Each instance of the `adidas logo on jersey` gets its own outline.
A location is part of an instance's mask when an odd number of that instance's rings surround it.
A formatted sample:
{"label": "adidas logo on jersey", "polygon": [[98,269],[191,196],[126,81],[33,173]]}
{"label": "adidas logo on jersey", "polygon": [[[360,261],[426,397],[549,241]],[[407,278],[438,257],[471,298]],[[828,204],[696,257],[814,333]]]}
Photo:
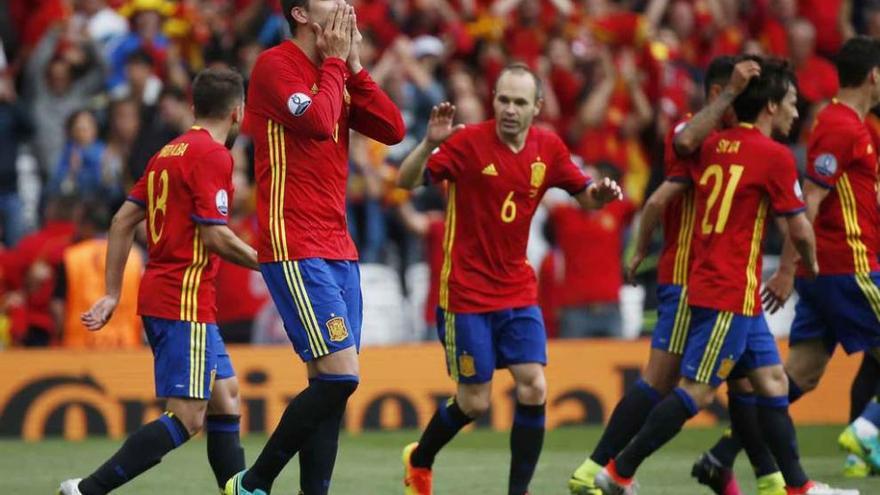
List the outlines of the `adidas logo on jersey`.
{"label": "adidas logo on jersey", "polygon": [[494,164],[494,163],[487,165],[482,171],[483,176],[484,175],[493,176],[497,176],[499,175]]}

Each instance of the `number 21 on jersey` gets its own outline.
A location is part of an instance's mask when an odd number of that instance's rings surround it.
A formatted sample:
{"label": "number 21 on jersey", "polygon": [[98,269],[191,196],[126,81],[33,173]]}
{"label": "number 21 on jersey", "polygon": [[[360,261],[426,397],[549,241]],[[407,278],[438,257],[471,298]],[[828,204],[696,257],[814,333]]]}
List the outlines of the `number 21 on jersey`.
{"label": "number 21 on jersey", "polygon": [[[151,239],[154,244],[158,242],[163,232],[166,212],[169,186],[168,181],[169,178],[167,169],[161,171],[157,180],[155,170],[149,172],[147,180],[147,200],[148,228]],[[158,213],[161,213],[161,219],[157,222]]]}
{"label": "number 21 on jersey", "polygon": [[[712,184],[701,225],[702,234],[707,235],[713,233],[722,233],[725,229],[728,220],[735,191],[743,173],[744,167],[740,165],[729,165],[728,176],[725,180],[723,167],[714,163],[705,169],[699,181],[700,186],[706,186],[711,180]],[[714,226],[710,218],[722,189],[724,190]]]}

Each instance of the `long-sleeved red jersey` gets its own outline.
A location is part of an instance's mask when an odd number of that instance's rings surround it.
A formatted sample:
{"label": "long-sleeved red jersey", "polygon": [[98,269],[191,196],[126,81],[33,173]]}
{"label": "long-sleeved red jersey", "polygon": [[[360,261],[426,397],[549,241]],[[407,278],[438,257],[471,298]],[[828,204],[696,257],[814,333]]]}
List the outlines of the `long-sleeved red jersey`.
{"label": "long-sleeved red jersey", "polygon": [[348,169],[349,128],[385,144],[395,144],[403,139],[405,128],[400,111],[364,70],[353,76],[340,58],[326,58],[318,68],[294,42],[287,41],[260,54],[253,71],[249,84],[244,125],[244,131],[254,139],[256,180],[258,189],[257,204],[261,236],[258,248],[261,263],[312,258],[357,260],[357,251],[347,229],[345,210],[345,198]]}

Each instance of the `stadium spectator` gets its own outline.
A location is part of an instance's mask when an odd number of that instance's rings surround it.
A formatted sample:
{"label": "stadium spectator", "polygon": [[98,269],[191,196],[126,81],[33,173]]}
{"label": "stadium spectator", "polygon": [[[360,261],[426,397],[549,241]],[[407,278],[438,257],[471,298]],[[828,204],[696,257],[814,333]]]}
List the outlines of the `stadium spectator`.
{"label": "stadium spectator", "polygon": [[0,242],[8,248],[14,247],[23,233],[22,205],[19,197],[17,161],[20,145],[28,140],[32,132],[31,123],[22,103],[18,100],[13,80],[7,72],[0,72]]}
{"label": "stadium spectator", "polygon": [[132,148],[141,126],[140,115],[140,106],[137,101],[130,99],[116,100],[110,104],[107,111],[108,127],[107,131],[106,148],[102,158],[101,168],[111,173],[126,186],[133,184],[137,177],[128,176],[128,163]]}
{"label": "stadium spectator", "polygon": [[157,107],[142,107],[142,122],[139,133],[132,146],[128,164],[128,172],[130,177],[136,180],[143,174],[149,160],[164,144],[185,131],[192,125],[193,117],[187,95],[182,90],[172,87],[164,89],[159,97]]}
{"label": "stadium spectator", "polygon": [[79,0],[74,2],[75,8],[72,20],[75,29],[83,29],[98,48],[103,58],[109,61],[110,50],[119,39],[129,33],[129,23],[127,19],[109,6],[105,0]]}
{"label": "stadium spectator", "polygon": [[[552,266],[557,289],[554,301],[558,309],[559,338],[606,337],[620,337],[622,328],[622,320],[619,301],[619,292],[623,284],[622,263],[624,236],[637,207],[628,199],[609,204],[601,210],[585,211],[568,201],[561,202],[551,207],[549,217],[558,249]],[[619,180],[620,175],[613,165],[604,163],[594,167],[587,167],[587,174],[600,180],[607,177],[613,180]],[[602,260],[601,267],[594,260]]]}
{"label": "stadium spectator", "polygon": [[38,44],[28,61],[24,77],[26,90],[24,96],[29,103],[35,126],[34,150],[42,172],[47,177],[53,175],[54,168],[59,162],[65,143],[65,124],[72,113],[86,107],[102,86],[103,72],[92,43],[80,36],[72,38],[64,37],[64,26],[60,25],[48,31]]}
{"label": "stadium spectator", "polygon": [[165,72],[164,67],[170,42],[169,38],[162,33],[162,27],[166,16],[173,12],[174,4],[161,0],[130,0],[120,12],[130,19],[131,27],[131,32],[121,39],[110,55],[107,87],[113,92],[125,79],[126,66],[132,53],[143,51],[149,54],[153,70],[158,75],[162,76]]}
{"label": "stadium spectator", "polygon": [[120,178],[121,170],[111,170],[104,159],[106,144],[99,138],[97,121],[93,113],[87,110],[80,110],[70,116],[67,125],[67,141],[59,161],[47,185],[47,193],[51,195],[75,195],[83,197],[98,197],[110,202],[120,199],[123,193]]}
{"label": "stadium spectator", "polygon": [[132,98],[140,102],[147,107],[155,106],[164,84],[161,79],[153,73],[154,60],[148,51],[137,50],[130,53],[125,61],[123,79],[111,90],[110,95],[112,99],[119,99]]}
{"label": "stadium spectator", "polygon": [[121,300],[109,322],[100,332],[89,331],[83,326],[80,316],[91,308],[92,304],[105,294],[104,272],[108,242],[106,237],[110,221],[109,209],[103,202],[91,200],[79,203],[75,210],[76,231],[74,235],[76,241],[64,249],[61,264],[57,267],[52,306],[56,321],[60,322],[61,344],[68,348],[108,349],[113,348],[138,348],[144,345],[142,325],[137,314],[137,295],[144,264],[138,248],[134,246],[125,266]]}
{"label": "stadium spectator", "polygon": [[62,258],[64,249],[72,242],[75,229],[72,216],[77,199],[69,196],[55,196],[47,198],[42,228],[24,237],[17,246],[8,265],[9,285],[24,302],[24,334],[16,336],[22,346],[46,346],[55,341],[59,321],[55,320],[50,308],[52,295],[55,284],[55,270]]}
{"label": "stadium spectator", "polygon": [[[268,290],[259,272],[251,270],[221,259],[216,280],[217,322],[224,341],[228,343],[251,343],[253,337],[255,321],[258,315],[267,305],[271,305]],[[249,163],[236,160],[233,175],[234,192],[229,221],[229,228],[242,240],[252,246],[256,246],[258,241],[258,222],[256,213],[253,186],[249,181],[245,167],[250,167]]]}

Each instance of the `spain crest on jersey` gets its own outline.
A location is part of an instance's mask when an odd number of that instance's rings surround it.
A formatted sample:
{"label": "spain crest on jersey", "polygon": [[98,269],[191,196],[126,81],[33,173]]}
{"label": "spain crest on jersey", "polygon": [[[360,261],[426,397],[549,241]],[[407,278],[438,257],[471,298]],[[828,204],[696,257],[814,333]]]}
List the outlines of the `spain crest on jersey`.
{"label": "spain crest on jersey", "polygon": [[530,196],[533,197],[537,194],[537,190],[543,185],[546,174],[546,164],[540,160],[539,156],[537,161],[531,164],[530,188],[531,186]]}
{"label": "spain crest on jersey", "polygon": [[327,321],[326,324],[331,341],[338,342],[345,340],[349,334],[343,318],[341,317],[334,317]]}

